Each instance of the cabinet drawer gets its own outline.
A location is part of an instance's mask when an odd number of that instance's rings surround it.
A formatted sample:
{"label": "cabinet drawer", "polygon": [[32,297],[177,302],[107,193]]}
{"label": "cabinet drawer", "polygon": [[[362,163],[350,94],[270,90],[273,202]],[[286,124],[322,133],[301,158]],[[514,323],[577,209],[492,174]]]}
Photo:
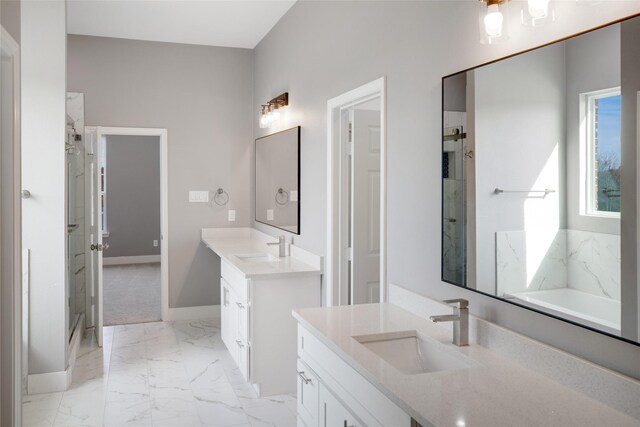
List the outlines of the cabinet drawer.
{"label": "cabinet drawer", "polygon": [[226,262],[222,260],[221,265],[221,276],[229,285],[240,297],[242,299],[246,301],[248,300],[248,282],[244,275]]}
{"label": "cabinet drawer", "polygon": [[319,380],[316,375],[302,360],[298,359],[297,364],[297,413],[307,427],[318,427],[319,387]]}

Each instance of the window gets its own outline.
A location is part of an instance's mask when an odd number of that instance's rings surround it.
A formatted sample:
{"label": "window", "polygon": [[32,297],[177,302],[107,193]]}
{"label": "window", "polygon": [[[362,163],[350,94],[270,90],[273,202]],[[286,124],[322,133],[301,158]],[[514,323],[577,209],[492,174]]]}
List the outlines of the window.
{"label": "window", "polygon": [[620,194],[621,148],[620,140],[621,102],[620,87],[593,92],[581,94],[584,132],[582,134],[582,142],[585,177],[584,202],[584,214],[592,216],[610,217],[614,218],[619,217],[621,203]]}

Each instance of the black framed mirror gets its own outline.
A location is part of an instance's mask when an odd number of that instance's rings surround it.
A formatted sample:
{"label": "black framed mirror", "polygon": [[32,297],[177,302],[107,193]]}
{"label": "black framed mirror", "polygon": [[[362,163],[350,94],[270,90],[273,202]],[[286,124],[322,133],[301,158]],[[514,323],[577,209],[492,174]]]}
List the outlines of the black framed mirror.
{"label": "black framed mirror", "polygon": [[300,234],[300,125],[293,128],[274,133],[255,140],[255,221],[275,227],[294,234]]}
{"label": "black framed mirror", "polygon": [[553,43],[444,77],[442,87],[442,281],[463,287],[606,334],[638,344],[640,288],[635,278],[637,245],[635,230],[637,223],[636,149],[640,95],[640,57],[636,46],[640,36],[640,17],[636,15]]}

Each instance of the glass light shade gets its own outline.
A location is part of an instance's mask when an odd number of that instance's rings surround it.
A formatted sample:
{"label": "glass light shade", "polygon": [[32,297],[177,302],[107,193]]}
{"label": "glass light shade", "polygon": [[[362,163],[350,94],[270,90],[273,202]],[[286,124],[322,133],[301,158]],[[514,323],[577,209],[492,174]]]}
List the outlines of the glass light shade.
{"label": "glass light shade", "polygon": [[508,1],[501,4],[494,3],[489,5],[484,1],[478,1],[479,7],[479,21],[480,41],[484,44],[497,44],[508,40]]}
{"label": "glass light shade", "polygon": [[521,21],[524,26],[538,26],[555,21],[556,17],[553,2],[549,0],[529,0],[522,6],[521,15]]}
{"label": "glass light shade", "polygon": [[487,12],[484,18],[484,23],[485,31],[489,37],[500,37],[502,34],[502,30],[504,18],[500,10],[498,5],[491,5],[487,7]]}

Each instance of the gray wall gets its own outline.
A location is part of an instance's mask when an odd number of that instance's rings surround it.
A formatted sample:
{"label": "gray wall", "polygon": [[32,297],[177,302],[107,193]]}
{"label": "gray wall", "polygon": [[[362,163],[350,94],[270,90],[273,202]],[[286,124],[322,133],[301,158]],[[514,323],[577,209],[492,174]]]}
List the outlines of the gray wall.
{"label": "gray wall", "polygon": [[159,136],[129,136],[113,135],[107,137],[106,150],[106,182],[107,228],[110,236],[103,239],[110,247],[103,252],[105,257],[160,255],[160,246],[154,247],[153,240],[160,240],[161,235],[160,212],[160,145]]}
{"label": "gray wall", "polygon": [[[183,307],[219,304],[219,259],[200,242],[200,229],[204,227],[249,226],[251,222],[250,197],[253,141],[252,122],[255,117],[252,108],[252,50],[187,45],[70,35],[68,41],[67,90],[85,93],[86,125],[168,128],[169,232],[169,307]],[[223,210],[204,203],[188,203],[188,190],[212,190],[223,187],[231,196],[228,204]],[[236,209],[236,222],[227,222],[227,209]]]}
{"label": "gray wall", "polygon": [[[636,19],[621,24],[621,94],[622,98],[621,111],[622,117],[621,140],[621,167],[624,172],[621,175],[621,196],[622,204],[620,224],[621,230],[621,238],[622,272],[621,276],[622,326],[622,335],[639,341],[640,337],[640,319],[638,315],[640,308],[640,293],[638,275],[638,193],[637,148],[640,136],[638,126],[638,91],[640,91],[640,32],[640,19]],[[640,360],[640,354],[635,361]]]}
{"label": "gray wall", "polygon": [[1,24],[14,39],[16,42],[20,43],[20,31],[21,27],[20,22],[20,1],[16,0],[2,0],[0,3],[0,20]]}
{"label": "gray wall", "polygon": [[[301,247],[326,256],[326,103],[329,99],[382,76],[387,75],[388,203],[388,281],[433,298],[463,297],[470,300],[472,313],[614,369],[640,378],[640,348],[488,297],[440,282],[440,239],[441,81],[442,76],[569,35],[636,12],[640,9],[640,1],[611,1],[605,6],[589,2],[556,2],[558,22],[542,28],[510,27],[511,40],[504,45],[486,46],[479,44],[477,8],[470,2],[433,1],[425,2],[327,2],[306,1],[297,2],[255,49],[253,123],[255,137],[266,134],[257,121],[260,104],[285,90],[289,91],[290,103],[288,115],[280,125],[282,129],[296,125],[302,125],[301,148],[301,236],[295,240]],[[256,224],[257,228],[274,235],[280,233],[270,227]]]}

